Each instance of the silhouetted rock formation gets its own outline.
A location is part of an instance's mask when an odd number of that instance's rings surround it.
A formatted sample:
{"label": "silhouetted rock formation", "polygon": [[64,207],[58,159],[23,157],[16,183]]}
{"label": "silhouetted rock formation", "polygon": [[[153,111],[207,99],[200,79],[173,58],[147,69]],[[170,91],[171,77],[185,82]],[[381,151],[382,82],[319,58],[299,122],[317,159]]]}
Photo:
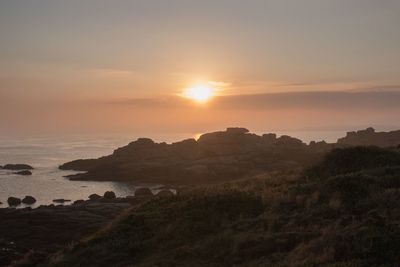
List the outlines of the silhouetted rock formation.
{"label": "silhouetted rock formation", "polygon": [[113,154],[96,160],[79,160],[70,162],[60,166],[60,169],[86,171],[87,173],[70,176],[73,180],[120,180],[142,182],[167,183],[202,183],[207,182],[229,180],[266,171],[291,168],[298,168],[312,161],[319,156],[317,152],[313,151],[301,140],[287,136],[282,136],[278,138],[273,133],[261,136],[250,133],[246,128],[229,128],[225,131],[203,134],[198,141],[190,139],[170,144],[164,143],[157,143],[147,138],[141,138],[123,147],[116,149]]}
{"label": "silhouetted rock formation", "polygon": [[25,164],[7,164],[2,167],[2,168],[8,170],[32,170],[33,168],[32,166]]}
{"label": "silhouetted rock formation", "polygon": [[190,139],[170,144],[164,143],[156,143],[152,140],[147,138],[141,138],[123,147],[116,149],[113,154],[98,159],[80,160],[73,161],[60,166],[60,169],[86,171],[86,173],[69,176],[72,180],[115,180],[156,183],[173,183],[186,184],[216,182],[236,179],[259,174],[265,172],[284,170],[299,170],[318,159],[327,152],[336,147],[342,147],[358,145],[397,146],[400,142],[400,132],[376,133],[372,128],[354,133],[349,133],[345,138],[339,139],[338,144],[329,144],[324,141],[318,142],[312,142],[308,145],[298,139],[285,135],[278,137],[274,134],[265,134],[261,136],[250,133],[246,128],[229,128],[224,131],[203,134],[198,140]]}
{"label": "silhouetted rock formation", "polygon": [[370,145],[382,147],[396,147],[400,145],[400,130],[396,131],[384,132],[376,132],[375,129],[370,127],[364,130],[360,130],[355,132],[348,132],[346,136],[337,140],[337,144],[356,146],[368,146]]}
{"label": "silhouetted rock formation", "polygon": [[19,198],[13,197],[9,197],[7,201],[10,207],[11,206],[17,206],[21,204],[21,199]]}
{"label": "silhouetted rock formation", "polygon": [[36,199],[34,197],[30,196],[26,196],[22,199],[22,203],[25,204],[31,205],[32,204],[36,203]]}
{"label": "silhouetted rock formation", "polygon": [[100,195],[96,194],[91,194],[88,198],[90,199],[88,200],[93,200],[94,201],[98,200],[102,198]]}
{"label": "silhouetted rock formation", "polygon": [[14,172],[14,174],[25,176],[29,176],[32,175],[32,172],[28,170],[24,170],[22,171]]}
{"label": "silhouetted rock formation", "polygon": [[109,191],[105,192],[103,197],[106,199],[114,199],[116,198],[116,194],[112,191]]}

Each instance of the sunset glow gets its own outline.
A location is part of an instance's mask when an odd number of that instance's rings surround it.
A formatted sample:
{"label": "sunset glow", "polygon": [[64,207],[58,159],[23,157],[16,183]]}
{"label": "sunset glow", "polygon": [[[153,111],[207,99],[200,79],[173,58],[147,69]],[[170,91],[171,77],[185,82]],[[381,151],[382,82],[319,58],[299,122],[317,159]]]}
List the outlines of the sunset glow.
{"label": "sunset glow", "polygon": [[199,84],[189,88],[185,89],[184,96],[190,99],[194,100],[198,102],[205,102],[214,96],[215,92],[216,91],[212,88],[206,85]]}

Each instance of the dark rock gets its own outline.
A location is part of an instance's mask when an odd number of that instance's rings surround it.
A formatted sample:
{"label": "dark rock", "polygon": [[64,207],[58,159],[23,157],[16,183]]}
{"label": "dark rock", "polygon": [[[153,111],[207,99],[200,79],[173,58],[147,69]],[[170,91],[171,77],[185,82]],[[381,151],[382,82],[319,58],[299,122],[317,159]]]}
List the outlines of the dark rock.
{"label": "dark rock", "polygon": [[116,194],[112,191],[109,191],[105,192],[103,197],[106,199],[114,199],[116,198]]}
{"label": "dark rock", "polygon": [[7,164],[3,166],[3,169],[12,170],[32,170],[33,168],[32,166],[25,164]]}
{"label": "dark rock", "polygon": [[199,144],[217,144],[217,145],[229,143],[233,143],[238,142],[240,137],[244,137],[249,131],[247,129],[243,128],[227,128],[224,132],[222,131],[218,132],[208,133],[201,135],[198,141]]}
{"label": "dark rock", "polygon": [[226,129],[226,132],[229,134],[235,134],[240,135],[244,134],[249,133],[249,130],[245,128],[237,127],[230,127]]}
{"label": "dark rock", "polygon": [[22,199],[22,203],[25,204],[31,205],[32,204],[36,203],[36,199],[34,197],[30,196],[26,196]]}
{"label": "dark rock", "polygon": [[14,174],[26,176],[28,176],[32,175],[32,172],[28,170],[24,170],[22,171],[14,172]]}
{"label": "dark rock", "polygon": [[174,196],[173,192],[172,192],[169,190],[164,189],[164,190],[159,191],[156,195],[156,196],[161,197],[169,197]]}
{"label": "dark rock", "polygon": [[73,205],[80,205],[85,203],[85,201],[83,200],[77,200],[73,202]]}
{"label": "dark rock", "polygon": [[70,201],[72,200],[65,199],[54,199],[53,202],[58,203],[72,202]]}
{"label": "dark rock", "polygon": [[277,138],[277,144],[282,145],[287,147],[296,146],[294,147],[302,146],[306,146],[306,144],[304,143],[299,139],[291,137],[286,135],[282,135],[281,137]]}
{"label": "dark rock", "polygon": [[59,169],[64,170],[84,171],[88,171],[91,169],[92,169],[97,166],[98,162],[97,160],[93,159],[88,159],[84,160],[80,159],[79,160],[75,160],[64,164],[60,166],[59,165]]}
{"label": "dark rock", "polygon": [[98,200],[102,198],[100,195],[96,194],[91,194],[88,198],[93,201],[94,201]]}
{"label": "dark rock", "polygon": [[[395,132],[385,133],[375,132],[372,128],[362,131],[351,133],[343,140],[339,140],[339,144],[329,144],[325,142],[313,142],[308,145],[296,138],[284,135],[279,137],[271,133],[262,136],[250,133],[244,128],[229,128],[224,131],[215,132],[203,134],[198,140],[190,139],[170,144],[162,143],[155,143],[152,139],[141,138],[123,147],[117,149],[110,155],[94,160],[80,160],[64,164],[62,169],[83,170],[88,171],[67,177],[73,180],[122,181],[132,181],[143,184],[147,183],[173,185],[201,184],[211,182],[223,182],[276,171],[297,170],[304,168],[321,159],[325,153],[335,148],[348,146],[348,144],[356,144],[365,139],[362,144],[392,145],[394,147],[400,145],[400,130],[398,139]],[[372,141],[371,136],[375,136]]]}
{"label": "dark rock", "polygon": [[21,204],[21,199],[19,198],[13,197],[9,197],[7,201],[10,207],[11,206],[17,206]]}
{"label": "dark rock", "polygon": [[134,155],[139,153],[143,156],[148,158],[156,155],[155,152],[156,152],[159,145],[155,143],[152,139],[146,138],[140,138],[133,142],[132,142],[126,146],[118,149],[114,151],[113,155],[117,156],[117,157],[129,155]]}
{"label": "dark rock", "polygon": [[148,188],[147,188],[143,187],[145,188],[140,188],[135,190],[135,197],[144,197],[153,196],[153,195],[152,191]]}
{"label": "dark rock", "polygon": [[356,132],[348,132],[346,136],[338,139],[337,143],[342,145],[359,146],[377,146],[385,148],[386,147],[395,147],[400,145],[400,130],[396,131],[384,132],[376,132],[375,129],[370,127],[364,130],[360,130]]}

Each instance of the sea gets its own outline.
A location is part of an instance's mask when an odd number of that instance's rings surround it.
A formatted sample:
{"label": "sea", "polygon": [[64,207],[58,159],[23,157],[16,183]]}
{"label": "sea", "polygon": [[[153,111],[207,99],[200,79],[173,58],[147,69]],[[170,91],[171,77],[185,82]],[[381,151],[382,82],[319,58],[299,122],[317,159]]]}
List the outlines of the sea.
{"label": "sea", "polygon": [[[20,137],[0,136],[0,165],[21,163],[33,166],[32,176],[24,176],[13,174],[13,171],[0,169],[0,208],[8,207],[7,198],[11,196],[21,198],[25,196],[33,196],[38,201],[33,205],[29,206],[34,208],[43,205],[52,204],[54,199],[66,199],[73,201],[81,199],[87,199],[90,194],[96,193],[101,195],[108,191],[114,191],[118,197],[132,196],[137,188],[144,187],[149,187],[156,193],[163,185],[115,182],[81,181],[71,181],[64,176],[77,172],[59,170],[58,166],[66,162],[77,159],[97,158],[102,156],[111,154],[115,149],[135,140],[140,136],[128,135],[118,135],[98,136],[88,135],[78,136],[70,136],[42,137]],[[344,131],[293,132],[277,132],[278,136],[285,134],[299,138],[306,142],[313,140],[324,140],[334,142],[339,137],[344,136]],[[169,143],[198,136],[195,132],[186,134],[146,135],[158,142],[164,141]]]}

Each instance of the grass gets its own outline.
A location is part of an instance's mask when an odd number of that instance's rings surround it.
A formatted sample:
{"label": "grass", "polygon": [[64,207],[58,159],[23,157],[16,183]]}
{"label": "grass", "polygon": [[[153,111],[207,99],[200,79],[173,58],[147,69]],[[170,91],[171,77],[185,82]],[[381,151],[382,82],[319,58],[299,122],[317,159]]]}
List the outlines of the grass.
{"label": "grass", "polygon": [[400,259],[400,156],[398,152],[371,147],[337,149],[328,154],[322,162],[301,174],[277,174],[214,186],[198,187],[182,192],[176,196],[153,199],[130,211],[107,229],[67,249],[49,260],[27,266],[141,266],[308,266],[350,267],[367,266],[396,266]]}

